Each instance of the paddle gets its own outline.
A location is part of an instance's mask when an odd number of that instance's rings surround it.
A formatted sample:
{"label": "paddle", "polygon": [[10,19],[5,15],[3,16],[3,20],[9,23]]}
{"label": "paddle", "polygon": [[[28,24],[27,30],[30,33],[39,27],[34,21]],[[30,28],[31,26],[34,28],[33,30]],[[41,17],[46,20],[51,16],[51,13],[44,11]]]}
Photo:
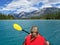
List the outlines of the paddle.
{"label": "paddle", "polygon": [[22,28],[21,26],[15,23],[14,25],[13,23],[13,28],[18,31],[23,31],[29,34],[31,34],[23,29]]}

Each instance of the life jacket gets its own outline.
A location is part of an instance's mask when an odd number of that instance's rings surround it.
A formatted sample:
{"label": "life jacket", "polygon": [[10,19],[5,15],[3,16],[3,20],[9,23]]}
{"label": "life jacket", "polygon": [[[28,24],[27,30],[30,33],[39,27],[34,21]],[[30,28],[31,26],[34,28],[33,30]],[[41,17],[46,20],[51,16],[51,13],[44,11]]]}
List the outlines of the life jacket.
{"label": "life jacket", "polygon": [[25,39],[25,45],[45,45],[45,38],[42,36],[38,34],[35,39],[31,41],[31,35],[28,35]]}

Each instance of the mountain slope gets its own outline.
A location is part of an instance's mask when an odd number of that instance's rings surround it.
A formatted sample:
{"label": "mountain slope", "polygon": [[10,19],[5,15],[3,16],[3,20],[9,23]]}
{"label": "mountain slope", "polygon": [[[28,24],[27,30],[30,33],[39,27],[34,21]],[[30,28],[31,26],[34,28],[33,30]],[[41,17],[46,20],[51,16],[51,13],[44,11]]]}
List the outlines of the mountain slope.
{"label": "mountain slope", "polygon": [[58,15],[59,12],[60,14],[60,8],[52,7],[47,8],[49,7],[45,8],[33,11],[34,12],[23,12],[25,11],[18,13],[20,14],[14,14],[14,17],[17,18],[29,18],[36,17],[34,18],[38,17],[40,18],[40,17],[44,16],[45,18],[45,15],[49,16]]}

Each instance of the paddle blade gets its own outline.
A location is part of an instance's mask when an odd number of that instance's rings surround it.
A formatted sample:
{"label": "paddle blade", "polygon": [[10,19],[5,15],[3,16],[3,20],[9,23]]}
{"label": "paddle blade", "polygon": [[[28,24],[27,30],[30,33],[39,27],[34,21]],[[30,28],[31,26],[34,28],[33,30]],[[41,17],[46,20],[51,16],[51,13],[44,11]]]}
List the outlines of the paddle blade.
{"label": "paddle blade", "polygon": [[16,24],[13,24],[14,29],[19,30],[17,31],[22,31],[22,27],[19,25],[15,23]]}

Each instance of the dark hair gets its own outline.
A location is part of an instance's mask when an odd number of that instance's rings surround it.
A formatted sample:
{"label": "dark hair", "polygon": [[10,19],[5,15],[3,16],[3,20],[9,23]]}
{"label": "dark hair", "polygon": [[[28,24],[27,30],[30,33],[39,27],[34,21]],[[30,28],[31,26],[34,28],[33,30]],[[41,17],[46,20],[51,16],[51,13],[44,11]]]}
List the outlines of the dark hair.
{"label": "dark hair", "polygon": [[[30,32],[33,33],[32,30],[34,27],[35,27],[39,28],[36,26],[32,26]],[[38,34],[40,32],[38,31],[35,33]],[[38,29],[37,28],[37,30],[38,30]]]}
{"label": "dark hair", "polygon": [[31,32],[34,27],[35,27],[39,28],[36,26],[32,26],[31,28]]}

